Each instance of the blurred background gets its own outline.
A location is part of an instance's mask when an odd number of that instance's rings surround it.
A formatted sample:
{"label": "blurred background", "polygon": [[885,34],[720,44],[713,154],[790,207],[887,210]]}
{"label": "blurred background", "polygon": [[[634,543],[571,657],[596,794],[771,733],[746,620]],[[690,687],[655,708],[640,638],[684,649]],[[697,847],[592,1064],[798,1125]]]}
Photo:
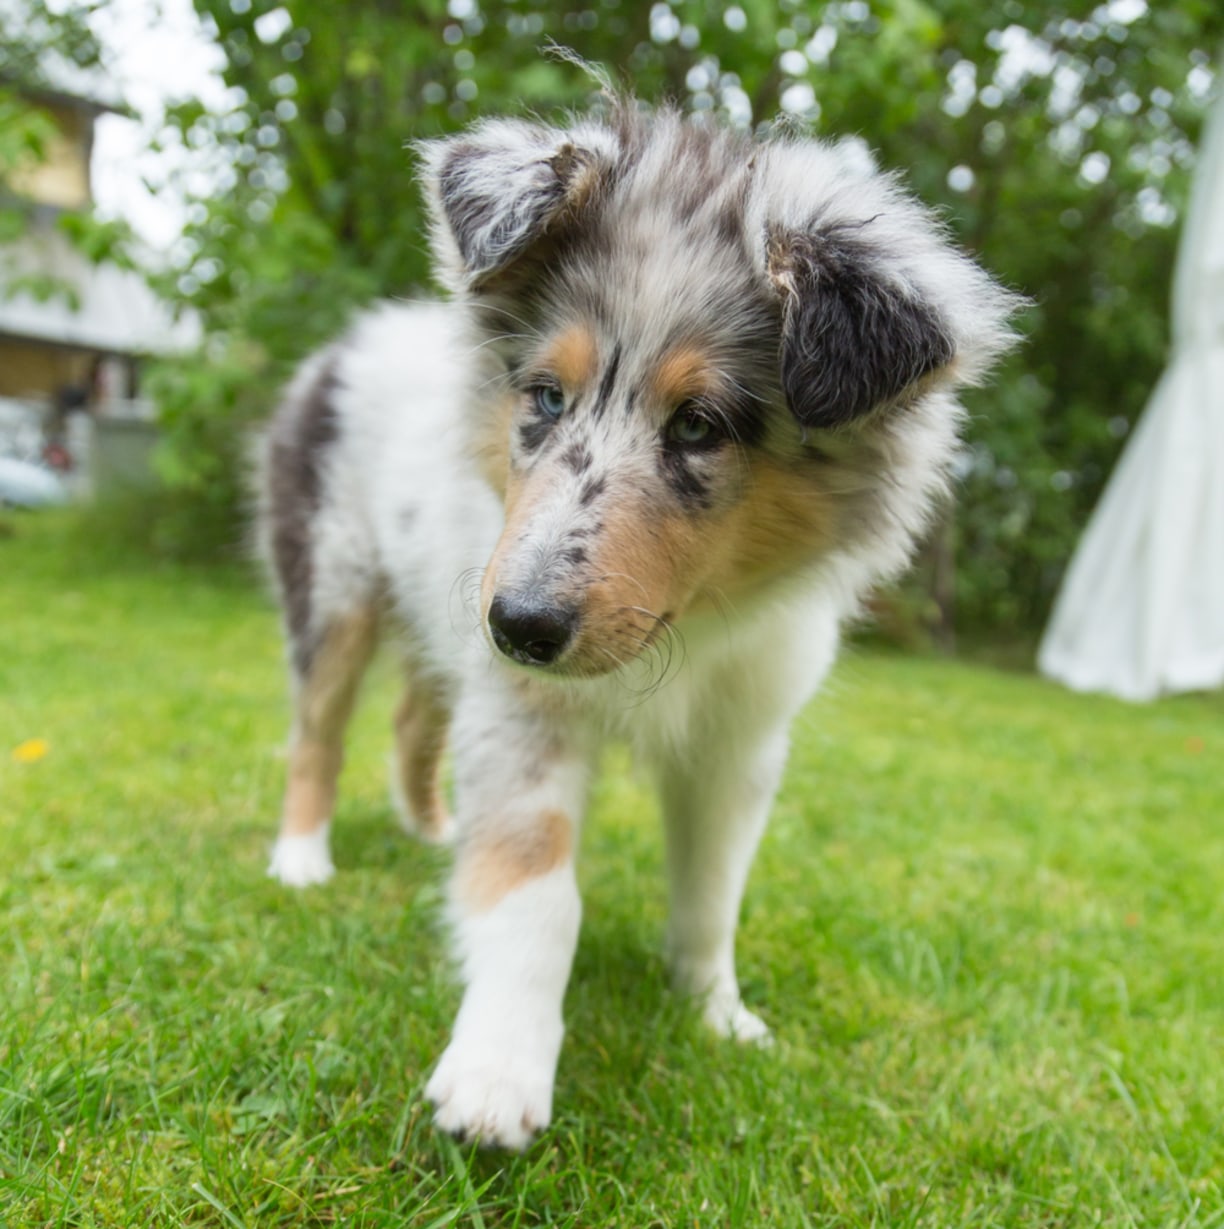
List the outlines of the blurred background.
{"label": "blurred background", "polygon": [[[200,558],[234,551],[243,539],[246,429],[266,415],[293,364],[376,296],[419,294],[430,286],[410,141],[455,129],[485,113],[554,113],[586,104],[595,86],[579,68],[541,53],[550,42],[573,49],[648,100],[668,99],[714,122],[757,128],[782,117],[818,135],[858,134],[945,217],[961,243],[1033,304],[1021,323],[1027,342],[988,389],[975,392],[955,509],[948,508],[905,586],[879,599],[880,632],[909,645],[1034,644],[1082,529],[1167,359],[1173,259],[1224,34],[1220,0],[1107,0],[1099,5],[1041,0],[841,0],[831,3],[430,0],[298,0],[287,6],[244,0],[0,1],[0,462],[24,463],[25,503],[73,493],[96,498],[95,532],[129,534],[155,552]],[[131,516],[107,516],[105,494],[122,486]]]}

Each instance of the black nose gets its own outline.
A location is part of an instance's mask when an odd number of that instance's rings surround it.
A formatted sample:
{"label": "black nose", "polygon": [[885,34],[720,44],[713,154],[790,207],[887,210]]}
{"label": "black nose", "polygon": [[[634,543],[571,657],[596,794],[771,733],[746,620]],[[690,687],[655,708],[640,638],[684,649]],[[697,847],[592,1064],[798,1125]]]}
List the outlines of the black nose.
{"label": "black nose", "polygon": [[539,606],[498,595],[492,601],[488,616],[488,622],[492,638],[500,651],[514,660],[526,665],[545,665],[557,660],[570,640],[578,621],[576,612],[555,606]]}

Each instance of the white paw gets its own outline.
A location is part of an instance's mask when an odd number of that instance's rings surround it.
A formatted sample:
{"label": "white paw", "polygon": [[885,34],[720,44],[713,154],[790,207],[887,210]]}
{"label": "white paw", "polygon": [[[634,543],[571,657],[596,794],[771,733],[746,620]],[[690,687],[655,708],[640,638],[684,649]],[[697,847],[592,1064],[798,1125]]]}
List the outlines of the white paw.
{"label": "white paw", "polygon": [[425,1096],[435,1107],[434,1123],[441,1129],[466,1140],[478,1140],[482,1146],[521,1151],[550,1123],[555,1062],[519,1053],[508,1053],[487,1044],[465,1042],[456,1037],[447,1048],[425,1090]]}
{"label": "white paw", "polygon": [[267,874],[287,886],[299,888],[326,883],[335,873],[329,850],[329,828],[325,826],[314,833],[307,835],[281,835],[273,847]]}
{"label": "white paw", "polygon": [[451,845],[455,830],[454,818],[449,811],[445,811],[438,822],[424,820],[417,815],[409,803],[403,788],[398,764],[393,754],[389,762],[390,794],[400,829],[408,835],[432,845],[446,846]]}
{"label": "white paw", "polygon": [[703,1020],[719,1036],[742,1043],[765,1046],[772,1045],[773,1039],[770,1030],[761,1018],[744,1006],[737,996],[733,999],[711,996],[703,1006]]}

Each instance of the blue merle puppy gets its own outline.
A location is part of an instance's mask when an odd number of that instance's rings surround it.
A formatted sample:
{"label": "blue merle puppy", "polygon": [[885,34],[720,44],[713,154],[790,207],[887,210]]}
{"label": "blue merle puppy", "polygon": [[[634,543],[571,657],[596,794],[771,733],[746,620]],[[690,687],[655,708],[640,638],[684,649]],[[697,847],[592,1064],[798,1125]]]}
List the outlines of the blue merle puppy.
{"label": "blue merle puppy", "polygon": [[[789,724],[832,665],[841,628],[875,583],[900,571],[947,481],[962,418],[956,390],[980,379],[1013,338],[1006,323],[1016,301],[948,241],[939,224],[856,144],[751,136],[625,102],[563,127],[496,119],[422,147],[436,265],[452,302],[379,307],[302,368],[267,434],[262,533],[283,601],[295,697],[288,783],[270,874],[293,887],[321,883],[334,873],[328,844],[346,720],[380,632],[392,629],[407,687],[395,719],[394,793],[410,830],[455,845],[449,900],[464,993],[451,1038],[425,1089],[442,1129],[518,1149],[550,1121],[564,999],[582,911],[573,866],[593,767],[606,740],[625,740],[658,786],[665,823],[670,905],[668,948],[674,977],[715,1031],[747,1042],[767,1037],[766,1025],[740,1000],[733,939],[745,880],[786,760]],[[438,786],[443,744],[454,754],[453,809]]]}

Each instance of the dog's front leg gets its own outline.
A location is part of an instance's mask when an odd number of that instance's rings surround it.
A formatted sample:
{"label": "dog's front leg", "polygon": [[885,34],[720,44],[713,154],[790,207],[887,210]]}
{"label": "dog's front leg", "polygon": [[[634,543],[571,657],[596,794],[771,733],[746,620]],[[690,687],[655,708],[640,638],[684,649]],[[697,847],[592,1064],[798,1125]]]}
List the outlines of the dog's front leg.
{"label": "dog's front leg", "polygon": [[745,1041],[767,1040],[768,1027],[742,1004],[736,977],[734,943],[739,910],[748,874],[785,763],[788,741],[785,727],[754,738],[730,729],[704,740],[702,747],[662,768],[661,790],[666,827],[670,901],[668,951],[674,982],[681,991],[701,998],[704,1020],[719,1034]]}
{"label": "dog's front leg", "polygon": [[553,1082],[563,1034],[562,1003],[577,940],[581,908],[574,872],[575,841],[587,790],[588,757],[570,734],[508,703],[495,707],[483,696],[479,705],[461,702],[454,729],[458,841],[450,894],[453,928],[465,989],[450,1042],[425,1090],[440,1128],[487,1145],[521,1149],[550,1122]]}

